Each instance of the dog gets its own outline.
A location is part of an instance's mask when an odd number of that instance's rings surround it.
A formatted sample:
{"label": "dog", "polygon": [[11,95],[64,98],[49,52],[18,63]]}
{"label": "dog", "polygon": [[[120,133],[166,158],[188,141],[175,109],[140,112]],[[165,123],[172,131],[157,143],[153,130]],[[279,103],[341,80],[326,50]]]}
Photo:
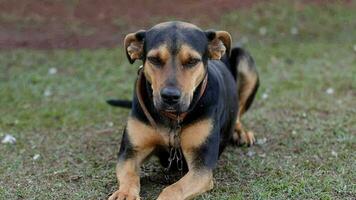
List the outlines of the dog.
{"label": "dog", "polygon": [[141,164],[151,155],[157,155],[164,168],[173,169],[172,163],[181,163],[175,167],[186,172],[181,179],[165,188],[158,196],[157,200],[177,200],[190,199],[212,189],[213,185],[213,170],[216,166],[219,157],[227,145],[232,144],[251,146],[255,141],[254,134],[244,128],[241,122],[242,115],[248,110],[252,103],[259,86],[259,76],[253,59],[248,52],[241,48],[237,47],[231,49],[231,37],[228,32],[211,30],[204,31],[192,24],[178,21],[160,23],[147,30],[141,30],[127,35],[124,40],[124,46],[128,60],[131,64],[140,59],[143,63],[138,72],[138,76],[132,101],[116,100],[107,101],[110,105],[132,108],[123,134],[116,171],[119,187],[109,198],[109,200],[140,200],[140,180],[139,173]]}

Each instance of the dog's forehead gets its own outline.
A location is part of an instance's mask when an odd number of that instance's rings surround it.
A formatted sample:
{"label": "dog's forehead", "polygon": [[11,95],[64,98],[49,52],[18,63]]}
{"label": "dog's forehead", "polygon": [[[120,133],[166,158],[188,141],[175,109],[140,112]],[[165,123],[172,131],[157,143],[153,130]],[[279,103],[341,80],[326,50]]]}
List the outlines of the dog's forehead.
{"label": "dog's forehead", "polygon": [[145,41],[147,50],[153,49],[158,47],[164,44],[171,50],[171,53],[175,53],[179,51],[180,47],[183,45],[187,45],[198,52],[202,53],[206,50],[207,44],[207,39],[204,33],[201,29],[194,25],[189,23],[183,22],[167,22],[161,23],[156,25],[147,31]]}

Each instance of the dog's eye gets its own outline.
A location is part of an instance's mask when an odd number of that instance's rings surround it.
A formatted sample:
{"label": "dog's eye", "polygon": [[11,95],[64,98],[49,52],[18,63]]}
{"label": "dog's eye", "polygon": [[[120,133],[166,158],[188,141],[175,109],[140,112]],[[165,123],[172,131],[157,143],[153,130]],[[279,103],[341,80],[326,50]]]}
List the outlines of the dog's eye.
{"label": "dog's eye", "polygon": [[199,63],[200,61],[201,60],[196,58],[192,58],[190,59],[182,65],[186,66],[184,67],[193,67]]}
{"label": "dog's eye", "polygon": [[146,58],[148,59],[150,63],[156,66],[162,66],[163,64],[162,60],[158,57],[150,57]]}

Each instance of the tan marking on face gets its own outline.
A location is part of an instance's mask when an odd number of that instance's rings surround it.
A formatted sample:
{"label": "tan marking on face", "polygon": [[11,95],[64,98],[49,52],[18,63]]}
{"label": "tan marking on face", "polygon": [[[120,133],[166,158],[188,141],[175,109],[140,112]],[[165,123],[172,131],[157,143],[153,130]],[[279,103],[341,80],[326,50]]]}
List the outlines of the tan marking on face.
{"label": "tan marking on face", "polygon": [[181,146],[184,151],[188,151],[195,148],[200,146],[205,142],[207,138],[211,133],[212,127],[213,129],[212,119],[206,119],[199,121],[187,127],[183,128],[181,135]]}
{"label": "tan marking on face", "polygon": [[[157,98],[155,102],[159,99],[160,92],[163,88],[167,86],[167,80],[175,80],[170,82],[176,82],[176,85],[173,85],[180,90],[182,94],[182,98],[180,103],[188,108],[193,96],[195,90],[199,85],[203,79],[206,72],[203,62],[201,61],[194,66],[189,67],[183,66],[186,64],[192,59],[197,59],[202,60],[201,55],[195,50],[186,44],[182,44],[178,53],[175,57],[172,56],[166,44],[163,44],[157,48],[150,50],[147,54],[147,59],[145,63],[144,70],[145,75],[147,79],[151,84],[152,89],[154,98]],[[149,57],[153,57],[158,58],[162,61],[162,66],[158,67],[154,65],[155,64],[150,62]]]}
{"label": "tan marking on face", "polygon": [[202,61],[196,64],[198,65],[191,67],[184,67],[182,66],[186,63],[191,59],[198,59],[202,60],[201,55],[196,51],[189,46],[183,44],[179,53],[178,56],[180,64],[179,70],[177,73],[177,79],[178,83],[181,87],[182,92],[184,97],[186,98],[185,101],[191,101],[195,90],[199,85],[203,79],[205,75],[205,69]]}
{"label": "tan marking on face", "polygon": [[166,66],[168,63],[171,56],[169,52],[168,48],[166,44],[163,44],[157,48],[153,49],[148,52],[146,57],[154,57],[158,58],[162,61],[163,65],[161,66],[156,66],[147,59],[146,60],[144,68],[144,72],[147,79],[151,84],[153,92],[153,95],[158,95],[160,91],[164,85],[167,78],[172,71],[172,69],[171,68]]}

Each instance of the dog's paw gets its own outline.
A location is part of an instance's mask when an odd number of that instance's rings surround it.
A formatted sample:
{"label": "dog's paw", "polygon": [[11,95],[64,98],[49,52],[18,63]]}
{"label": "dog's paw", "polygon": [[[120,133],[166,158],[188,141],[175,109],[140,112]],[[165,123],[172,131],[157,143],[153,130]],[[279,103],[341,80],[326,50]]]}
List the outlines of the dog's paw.
{"label": "dog's paw", "polygon": [[114,192],[108,199],[109,200],[140,200],[140,199],[139,195],[135,194],[132,194],[128,192],[124,192],[117,190],[119,191]]}
{"label": "dog's paw", "polygon": [[156,199],[159,200],[183,200],[183,197],[182,197],[180,192],[177,189],[177,188],[172,185],[167,187],[160,193],[160,194],[158,198]]}
{"label": "dog's paw", "polygon": [[243,144],[246,144],[247,146],[251,146],[255,144],[256,140],[254,136],[254,133],[251,131],[244,131],[244,133],[242,137],[241,136]]}
{"label": "dog's paw", "polygon": [[251,146],[255,144],[256,140],[252,131],[248,131],[244,129],[240,123],[237,123],[235,129],[233,137],[234,143],[235,143],[239,146],[245,146],[243,145]]}

